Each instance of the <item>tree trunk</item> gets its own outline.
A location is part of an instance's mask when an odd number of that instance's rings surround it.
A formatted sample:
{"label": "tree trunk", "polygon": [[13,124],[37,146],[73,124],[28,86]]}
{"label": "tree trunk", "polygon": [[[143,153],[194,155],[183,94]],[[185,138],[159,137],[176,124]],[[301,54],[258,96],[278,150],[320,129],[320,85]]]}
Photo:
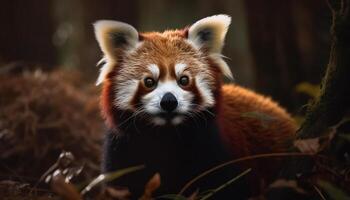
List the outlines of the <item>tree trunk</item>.
{"label": "tree trunk", "polygon": [[309,138],[319,137],[325,132],[327,128],[336,124],[344,117],[345,113],[349,110],[350,102],[350,61],[349,57],[350,53],[350,20],[349,16],[350,2],[349,0],[330,0],[329,4],[331,8],[333,17],[333,23],[331,29],[332,44],[331,47],[329,61],[325,75],[323,79],[320,96],[309,108],[306,119],[298,133],[298,138],[302,139]]}
{"label": "tree trunk", "polygon": [[[350,106],[350,61],[349,57],[350,53],[350,19],[349,15],[350,5],[350,0],[330,0],[329,4],[332,11],[333,21],[332,19],[331,35],[332,41],[329,60],[324,78],[322,83],[320,96],[315,101],[313,104],[309,105],[305,121],[302,125],[297,134],[297,139],[304,139],[317,138],[327,133],[329,128],[337,124],[342,120],[349,110]],[[282,172],[282,178],[295,179],[297,174],[304,174],[310,172],[314,164],[310,158],[300,159],[290,158]],[[283,196],[278,198],[283,199]]]}

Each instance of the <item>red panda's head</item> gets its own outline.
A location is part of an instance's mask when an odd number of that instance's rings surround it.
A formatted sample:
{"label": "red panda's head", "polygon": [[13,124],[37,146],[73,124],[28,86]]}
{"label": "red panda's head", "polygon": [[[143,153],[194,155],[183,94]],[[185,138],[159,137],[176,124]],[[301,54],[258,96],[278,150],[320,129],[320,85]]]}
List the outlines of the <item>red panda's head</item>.
{"label": "red panda's head", "polygon": [[104,56],[102,60],[103,64],[96,84],[104,83],[101,104],[103,113],[110,125],[115,125],[116,112],[131,111],[136,118],[139,114],[147,115],[144,119],[151,124],[161,126],[167,124],[177,125],[185,121],[189,117],[211,108],[215,107],[218,93],[219,93],[222,75],[232,77],[230,70],[222,58],[221,51],[226,33],[231,20],[228,15],[215,15],[198,21],[188,28],[181,30],[173,30],[162,32],[139,33],[133,26],[121,22],[106,20],[102,20],[95,23],[95,34]]}

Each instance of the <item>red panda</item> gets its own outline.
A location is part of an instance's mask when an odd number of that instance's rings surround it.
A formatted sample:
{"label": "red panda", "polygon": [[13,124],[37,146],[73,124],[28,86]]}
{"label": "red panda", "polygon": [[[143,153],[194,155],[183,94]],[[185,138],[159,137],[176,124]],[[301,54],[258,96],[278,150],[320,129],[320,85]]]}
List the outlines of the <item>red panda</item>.
{"label": "red panda", "polygon": [[[214,15],[200,20],[185,29],[157,32],[140,33],[129,24],[108,20],[97,21],[94,25],[96,38],[103,53],[102,67],[96,84],[103,83],[101,98],[101,110],[108,126],[108,132],[105,138],[103,168],[104,172],[111,172],[126,167],[142,164],[146,166],[145,170],[124,177],[111,184],[128,187],[133,195],[140,195],[146,182],[154,173],[159,172],[162,182],[159,193],[177,193],[186,182],[208,169],[231,159],[265,153],[284,152],[288,149],[287,141],[295,134],[296,126],[288,113],[276,103],[268,98],[234,84],[223,84],[223,76],[233,78],[230,69],[222,58],[221,52],[231,19],[228,15]],[[261,180],[267,180],[272,177],[278,164],[260,160],[251,162],[238,166],[230,166],[218,175],[206,178],[193,189],[211,189],[224,183],[247,167],[251,167],[257,176],[251,178],[259,184]],[[251,193],[248,188],[252,185],[251,180],[236,183],[224,190],[217,200],[232,197],[245,200]],[[260,113],[269,117],[269,123],[265,124],[257,118],[247,117],[247,113]]]}

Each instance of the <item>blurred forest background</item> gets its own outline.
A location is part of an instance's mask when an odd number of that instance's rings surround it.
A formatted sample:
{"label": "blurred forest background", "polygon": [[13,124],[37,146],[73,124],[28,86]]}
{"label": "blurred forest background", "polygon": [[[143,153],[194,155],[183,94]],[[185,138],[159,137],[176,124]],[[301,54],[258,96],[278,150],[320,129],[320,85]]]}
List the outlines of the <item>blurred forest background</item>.
{"label": "blurred forest background", "polygon": [[232,24],[228,33],[226,44],[223,54],[228,57],[227,61],[231,67],[237,83],[271,96],[294,112],[306,101],[295,93],[295,86],[304,81],[314,84],[319,83],[328,60],[329,48],[329,31],[331,20],[331,14],[325,1],[313,0],[302,1],[288,0],[284,1],[272,0],[268,1],[240,0],[231,1],[223,0],[194,0],[190,1],[184,0],[171,1],[157,0],[102,0],[98,1],[86,0],[59,0],[36,1],[6,0],[1,2],[0,13],[0,20],[2,27],[0,33],[0,62],[7,64],[15,62],[27,63],[31,65],[39,66],[45,70],[52,70],[60,67],[77,69],[92,80],[97,77],[98,69],[95,65],[102,55],[94,38],[92,23],[100,19],[112,19],[130,23],[140,31],[161,31],[165,29],[181,28],[209,15],[224,13],[232,16]]}
{"label": "blurred forest background", "polygon": [[[272,0],[266,1],[244,0],[178,0],[174,1],[166,0],[47,0],[2,0],[0,7],[0,189],[0,196],[24,196],[51,193],[48,189],[40,189],[33,193],[33,189],[42,184],[56,169],[69,174],[71,178],[78,174],[83,174],[82,180],[89,180],[99,174],[100,153],[103,134],[103,123],[99,114],[98,101],[99,88],[94,85],[99,70],[96,64],[102,56],[95,39],[92,25],[96,20],[111,19],[129,23],[142,32],[151,31],[162,31],[166,29],[182,28],[202,18],[216,14],[227,14],[232,16],[232,23],[226,39],[226,45],[223,52],[235,78],[235,82],[271,97],[287,108],[295,116],[304,116],[305,106],[311,98],[317,96],[319,86],[329,59],[331,14],[326,2],[322,0]],[[56,191],[62,195],[75,195],[66,191]]]}

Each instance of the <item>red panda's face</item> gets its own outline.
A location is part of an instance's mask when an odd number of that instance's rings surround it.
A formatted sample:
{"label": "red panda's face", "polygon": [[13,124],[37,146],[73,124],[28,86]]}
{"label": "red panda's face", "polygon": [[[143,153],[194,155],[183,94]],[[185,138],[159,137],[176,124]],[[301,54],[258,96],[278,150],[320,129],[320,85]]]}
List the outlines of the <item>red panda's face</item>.
{"label": "red panda's face", "polygon": [[[177,125],[199,113],[215,106],[215,99],[214,92],[218,86],[218,79],[220,74],[231,75],[226,63],[220,58],[220,52],[229,21],[229,17],[220,15],[203,19],[208,22],[206,23],[201,20],[186,30],[167,31],[162,33],[150,33],[138,34],[134,28],[124,23],[107,21],[98,22],[95,27],[97,38],[104,53],[106,63],[102,69],[98,82],[102,82],[109,78],[109,87],[113,88],[111,96],[111,106],[123,110],[133,111],[134,117],[146,115],[145,119],[151,124],[160,126],[168,124]],[[109,76],[112,72],[113,76]]]}
{"label": "red panda's face", "polygon": [[176,125],[182,122],[186,116],[193,115],[200,111],[214,106],[215,102],[213,94],[216,82],[215,78],[216,72],[210,66],[206,59],[205,55],[194,47],[181,36],[170,36],[165,33],[161,34],[145,34],[143,41],[139,44],[137,48],[128,52],[123,57],[115,77],[115,98],[114,105],[121,109],[128,109],[139,113],[144,112],[153,117],[150,121],[156,125],[162,125],[168,123]]}

